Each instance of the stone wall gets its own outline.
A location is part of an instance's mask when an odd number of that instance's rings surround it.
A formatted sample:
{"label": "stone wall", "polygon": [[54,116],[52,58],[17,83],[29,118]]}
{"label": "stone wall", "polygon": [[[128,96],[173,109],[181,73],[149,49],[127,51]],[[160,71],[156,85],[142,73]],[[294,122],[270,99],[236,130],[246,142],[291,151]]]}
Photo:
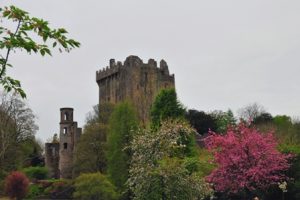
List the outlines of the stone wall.
{"label": "stone wall", "polygon": [[161,89],[175,87],[175,83],[174,74],[170,75],[167,63],[162,59],[158,68],[157,63],[154,59],[149,59],[148,63],[144,63],[138,56],[128,56],[124,63],[120,62],[115,63],[115,59],[110,59],[110,66],[96,72],[96,78],[99,88],[99,104],[106,102],[109,102],[114,104],[123,101],[128,100],[133,103],[137,111],[139,117],[142,123],[145,124],[149,121],[151,104],[152,104],[156,96]]}
{"label": "stone wall", "polygon": [[45,146],[45,164],[48,170],[49,177],[52,178],[59,178],[59,158],[59,143],[46,143]]}

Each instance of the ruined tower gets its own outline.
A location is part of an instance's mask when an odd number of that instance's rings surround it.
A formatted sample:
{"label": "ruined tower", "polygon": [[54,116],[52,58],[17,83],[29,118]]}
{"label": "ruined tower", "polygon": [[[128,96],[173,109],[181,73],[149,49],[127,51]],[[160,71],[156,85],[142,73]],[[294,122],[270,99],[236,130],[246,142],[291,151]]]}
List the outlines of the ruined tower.
{"label": "ruined tower", "polygon": [[81,128],[78,128],[77,122],[73,122],[73,108],[61,108],[60,111],[60,126],[59,155],[59,164],[60,178],[72,178],[73,164],[73,154],[77,143],[80,137],[81,133]]}
{"label": "ruined tower", "polygon": [[73,108],[60,108],[60,128],[59,139],[57,138],[57,134],[54,134],[53,141],[45,144],[45,156],[46,166],[49,171],[49,178],[64,178],[69,179],[73,177],[73,156],[76,145],[81,135],[82,129],[78,127],[77,122],[73,122]]}
{"label": "ruined tower", "polygon": [[45,146],[45,164],[48,170],[49,176],[49,177],[54,178],[59,178],[60,174],[59,176],[59,143],[54,141],[51,142],[53,143],[46,143]]}
{"label": "ruined tower", "polygon": [[145,124],[149,121],[150,107],[159,91],[164,88],[171,88],[175,86],[174,74],[170,75],[167,63],[163,60],[161,60],[158,68],[157,63],[154,59],[149,59],[148,63],[144,63],[138,56],[128,56],[123,64],[121,61],[116,63],[114,59],[110,60],[109,66],[96,72],[96,78],[99,88],[99,104],[106,102],[109,102],[115,104],[125,100],[130,101],[135,107],[141,122]]}

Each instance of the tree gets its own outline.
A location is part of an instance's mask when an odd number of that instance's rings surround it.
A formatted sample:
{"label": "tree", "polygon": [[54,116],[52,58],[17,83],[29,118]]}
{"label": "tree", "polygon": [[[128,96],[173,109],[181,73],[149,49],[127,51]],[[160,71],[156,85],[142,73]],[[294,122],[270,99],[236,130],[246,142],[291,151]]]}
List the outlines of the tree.
{"label": "tree", "polygon": [[172,121],[168,120],[168,121],[163,122],[160,129],[156,131],[152,130],[141,130],[137,132],[130,147],[130,148],[133,153],[130,168],[130,175],[127,183],[133,193],[133,199],[139,200],[154,199],[160,199],[164,200],[175,199],[202,199],[212,193],[209,186],[199,174],[196,165],[198,156],[194,140],[195,132],[188,123],[176,120]]}
{"label": "tree", "polygon": [[32,153],[35,146],[33,144],[35,139],[34,136],[38,128],[34,121],[35,117],[30,108],[22,101],[18,95],[8,94],[2,94],[0,97],[0,162],[0,170],[6,170],[8,171],[16,169],[18,165],[23,163],[27,157]]}
{"label": "tree", "polygon": [[125,184],[128,178],[128,174],[131,157],[131,151],[127,148],[131,142],[133,138],[133,132],[137,129],[138,123],[136,112],[133,108],[129,102],[125,102],[117,105],[114,110],[111,116],[109,124],[109,132],[107,144],[107,157],[108,161],[107,166],[107,171],[109,176],[113,183],[117,188],[121,192],[126,192],[126,188]]}
{"label": "tree", "polygon": [[29,180],[23,173],[16,171],[15,171],[6,177],[5,182],[5,191],[7,195],[11,198],[15,198],[18,200],[20,200],[25,197],[28,191],[29,185]]}
{"label": "tree", "polygon": [[90,200],[96,200],[100,199],[111,200],[116,200],[118,197],[115,186],[109,181],[107,177],[98,172],[99,173],[94,173],[82,174],[78,177],[76,178],[75,183],[75,190],[74,197],[75,199]]}
{"label": "tree", "polygon": [[225,135],[220,135],[213,132],[206,138],[205,142],[207,147],[214,155],[214,160],[218,166],[207,178],[208,181],[213,184],[216,191],[231,193],[237,193],[242,191],[251,192],[255,190],[262,190],[266,189],[272,185],[277,185],[277,183],[288,179],[285,174],[285,171],[289,169],[290,165],[287,160],[292,156],[280,153],[276,148],[277,143],[271,131],[264,134],[253,128],[249,127],[243,123],[241,123],[236,127],[228,130]]}
{"label": "tree", "polygon": [[107,161],[105,154],[106,139],[106,135],[108,131],[106,126],[102,124],[93,124],[85,128],[83,133],[76,147],[74,156],[75,158],[74,164],[74,168],[75,174],[99,172],[104,173],[106,169]]}
{"label": "tree", "polygon": [[238,111],[239,117],[245,121],[252,121],[257,117],[263,113],[266,113],[265,108],[257,103],[252,103],[254,104],[250,104],[244,107],[239,109]]}
{"label": "tree", "polygon": [[[26,93],[22,90],[20,81],[16,80],[11,77],[7,75],[7,67],[13,67],[8,61],[11,52],[18,50],[23,50],[30,54],[33,53],[38,53],[43,56],[47,54],[51,56],[51,48],[59,47],[60,51],[64,50],[68,52],[72,49],[80,46],[80,43],[72,39],[66,38],[67,31],[63,28],[53,29],[48,26],[48,22],[44,20],[29,16],[28,12],[14,6],[10,6],[8,7],[0,8],[0,13],[2,20],[6,20],[10,23],[16,24],[15,30],[11,30],[10,28],[6,27],[0,26],[0,49],[3,50],[4,54],[0,54],[0,83],[4,88],[8,92],[14,90],[18,93],[24,98],[26,97]],[[38,40],[34,40],[35,36],[36,37],[40,38],[42,42],[38,42]],[[51,42],[53,46],[49,47],[49,42]]]}
{"label": "tree", "polygon": [[185,109],[182,104],[178,101],[176,92],[174,88],[170,88],[172,89],[165,89],[161,90],[159,94],[157,95],[153,104],[152,103],[151,112],[150,111],[151,118],[152,128],[158,128],[164,120],[171,118],[171,119],[180,118],[184,118],[185,110]]}
{"label": "tree", "polygon": [[198,133],[202,135],[208,133],[209,129],[210,130],[216,131],[217,127],[216,119],[213,116],[202,111],[192,110],[188,110],[187,114],[186,112],[186,117],[188,121],[189,121],[193,128],[195,128]]}
{"label": "tree", "polygon": [[266,112],[265,112],[263,113],[262,113],[253,119],[253,124],[257,125],[264,124],[272,123],[273,122],[273,118],[271,114]]}
{"label": "tree", "polygon": [[280,127],[287,128],[292,125],[292,121],[291,117],[290,117],[286,115],[278,115],[276,116],[275,116],[273,120],[276,125]]}
{"label": "tree", "polygon": [[225,133],[229,127],[234,126],[236,124],[236,120],[232,111],[230,109],[226,112],[220,111],[214,111],[209,115],[212,115],[216,122],[217,129],[216,130],[212,129],[210,130],[220,133]]}
{"label": "tree", "polygon": [[110,117],[112,113],[114,108],[113,104],[112,104],[108,102],[105,102],[94,106],[92,111],[88,113],[86,119],[86,123],[85,127],[88,128],[89,125],[99,123],[106,125],[108,125]]}
{"label": "tree", "polygon": [[86,123],[84,127],[83,133],[79,141],[75,150],[75,156],[74,169],[76,174],[84,173],[88,173],[99,172],[103,173],[106,171],[107,161],[105,153],[107,149],[106,146],[108,131],[108,121],[111,114],[113,110],[112,104],[108,103],[103,104],[94,106],[93,111],[88,114],[86,119]]}

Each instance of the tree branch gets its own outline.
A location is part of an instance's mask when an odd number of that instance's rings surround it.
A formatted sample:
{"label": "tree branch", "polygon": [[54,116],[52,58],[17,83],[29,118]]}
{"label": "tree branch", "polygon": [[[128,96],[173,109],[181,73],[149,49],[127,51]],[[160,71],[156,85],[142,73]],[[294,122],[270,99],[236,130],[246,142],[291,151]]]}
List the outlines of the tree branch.
{"label": "tree branch", "polygon": [[[1,80],[3,75],[6,70],[6,67],[8,60],[9,55],[12,48],[10,46],[7,50],[7,51],[4,63],[2,66],[2,68],[0,72],[0,80]],[[18,22],[18,24],[16,29],[13,35],[14,36],[16,36],[18,32],[21,25],[21,21],[22,23],[21,18]]]}

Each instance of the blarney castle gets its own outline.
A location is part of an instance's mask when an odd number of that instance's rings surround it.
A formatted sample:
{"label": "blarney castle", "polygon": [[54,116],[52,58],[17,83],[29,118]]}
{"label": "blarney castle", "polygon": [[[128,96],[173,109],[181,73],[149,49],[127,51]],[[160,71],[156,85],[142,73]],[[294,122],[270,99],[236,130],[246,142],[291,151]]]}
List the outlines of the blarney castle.
{"label": "blarney castle", "polygon": [[[175,83],[174,74],[170,74],[167,63],[163,60],[159,61],[159,66],[154,59],[149,59],[147,63],[144,63],[138,56],[129,56],[123,63],[119,61],[117,62],[113,59],[111,59],[108,66],[96,72],[96,81],[99,87],[99,104],[107,102],[114,104],[127,100],[131,102],[136,109],[139,118],[142,124],[145,124],[149,121],[150,109],[155,97],[161,89],[175,87]],[[52,143],[46,143],[45,150],[45,161],[51,177],[56,178],[64,178],[69,179],[73,177],[73,154],[81,134],[81,128],[78,128],[77,123],[73,121],[73,108],[60,108],[60,126],[59,140],[54,139]]]}

